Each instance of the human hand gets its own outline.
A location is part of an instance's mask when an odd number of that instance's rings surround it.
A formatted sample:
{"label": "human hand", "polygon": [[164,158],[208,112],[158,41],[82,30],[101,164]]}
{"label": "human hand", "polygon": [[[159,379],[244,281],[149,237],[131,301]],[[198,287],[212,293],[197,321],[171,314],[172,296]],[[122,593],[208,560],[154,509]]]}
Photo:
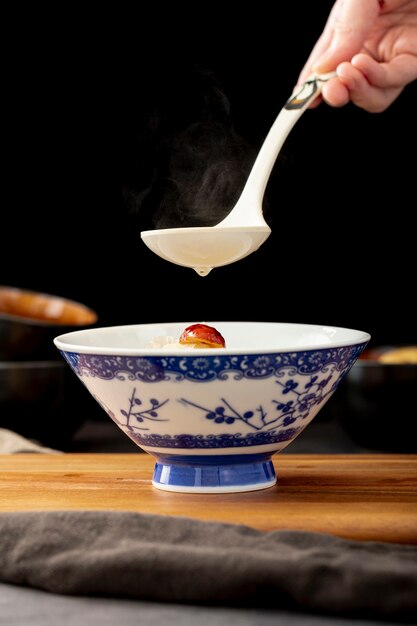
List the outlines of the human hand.
{"label": "human hand", "polygon": [[[336,70],[337,76],[324,84],[321,96],[331,106],[340,107],[350,102],[370,112],[381,112],[394,102],[406,85],[417,78],[417,0],[336,0],[324,29],[298,79],[300,85],[314,72],[318,74]],[[316,99],[312,106],[317,106],[320,100]]]}

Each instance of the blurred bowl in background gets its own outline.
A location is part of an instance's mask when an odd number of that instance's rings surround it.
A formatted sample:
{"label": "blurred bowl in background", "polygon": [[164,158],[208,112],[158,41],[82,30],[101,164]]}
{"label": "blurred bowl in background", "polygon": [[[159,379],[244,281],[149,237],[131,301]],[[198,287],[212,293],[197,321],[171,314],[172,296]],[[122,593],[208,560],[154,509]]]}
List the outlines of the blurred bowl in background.
{"label": "blurred bowl in background", "polygon": [[343,427],[354,442],[363,447],[384,452],[417,453],[417,423],[416,406],[417,374],[417,346],[383,346],[366,350],[355,363],[343,382],[335,399],[337,406],[335,410]]}
{"label": "blurred bowl in background", "polygon": [[0,360],[6,361],[37,360],[59,360],[59,354],[53,343],[54,337],[59,333],[91,326],[97,322],[97,315],[94,311],[83,304],[61,297],[8,286],[0,286]]}
{"label": "blurred bowl in background", "polygon": [[89,415],[90,407],[96,404],[86,390],[82,387],[63,361],[0,362],[0,427],[16,432],[29,439],[33,439],[46,446],[62,449],[68,445],[73,436]]}

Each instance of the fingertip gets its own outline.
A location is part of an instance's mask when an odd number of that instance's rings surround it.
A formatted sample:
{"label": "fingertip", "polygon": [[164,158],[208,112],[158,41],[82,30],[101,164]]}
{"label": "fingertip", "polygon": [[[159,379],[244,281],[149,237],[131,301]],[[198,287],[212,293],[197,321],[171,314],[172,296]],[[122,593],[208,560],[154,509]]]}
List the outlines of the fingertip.
{"label": "fingertip", "polygon": [[354,55],[352,59],[351,60],[352,65],[356,67],[361,65],[369,59],[370,59],[369,55],[363,54],[365,53],[359,53],[355,55]]}
{"label": "fingertip", "polygon": [[352,68],[351,63],[347,62],[343,62],[337,66],[336,72],[338,79],[344,81],[344,80],[348,80],[351,78]]}
{"label": "fingertip", "polygon": [[374,71],[379,67],[379,63],[373,59],[373,58],[366,54],[361,53],[354,56],[351,61],[351,65],[358,70],[364,74]]}
{"label": "fingertip", "polygon": [[369,82],[366,73],[355,67],[350,63],[343,63],[338,70],[338,76],[341,83],[343,83],[346,88],[350,94],[352,100],[352,94],[362,92],[369,86]]}
{"label": "fingertip", "polygon": [[380,63],[368,55],[366,54],[357,54],[352,60],[352,66],[356,72],[359,72],[369,84],[379,87],[386,87],[391,85],[387,79],[387,65],[383,63]]}
{"label": "fingertip", "polygon": [[331,106],[336,107],[341,107],[345,105],[349,102],[350,98],[349,91],[345,85],[339,80],[336,78],[328,81],[323,87],[322,92],[322,96],[325,102]]}

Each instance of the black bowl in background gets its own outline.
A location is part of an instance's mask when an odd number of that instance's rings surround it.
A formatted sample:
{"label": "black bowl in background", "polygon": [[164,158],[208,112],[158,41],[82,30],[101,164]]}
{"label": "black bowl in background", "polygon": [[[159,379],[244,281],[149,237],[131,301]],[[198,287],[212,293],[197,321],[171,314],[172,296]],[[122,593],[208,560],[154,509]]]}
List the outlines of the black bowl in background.
{"label": "black bowl in background", "polygon": [[35,440],[46,446],[65,450],[76,432],[90,415],[96,410],[96,402],[69,369],[65,361],[51,361],[0,362],[0,427],[14,431],[27,438]]}
{"label": "black bowl in background", "polygon": [[93,310],[82,304],[65,298],[7,286],[0,286],[0,361],[45,360],[57,360],[61,358],[53,343],[53,339],[62,333],[94,325],[97,321],[97,315]]}
{"label": "black bowl in background", "polygon": [[383,452],[400,453],[417,453],[417,417],[416,402],[417,380],[417,363],[384,363],[377,360],[378,355],[389,350],[393,346],[385,346],[373,351],[364,352],[363,358],[358,359],[340,386],[336,399],[337,404],[334,408],[342,426],[355,443],[362,447]]}

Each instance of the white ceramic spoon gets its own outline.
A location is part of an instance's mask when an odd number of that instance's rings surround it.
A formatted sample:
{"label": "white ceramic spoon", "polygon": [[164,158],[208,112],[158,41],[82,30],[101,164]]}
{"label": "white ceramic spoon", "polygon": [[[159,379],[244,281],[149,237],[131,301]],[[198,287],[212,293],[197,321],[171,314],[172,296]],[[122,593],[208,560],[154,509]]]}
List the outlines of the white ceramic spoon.
{"label": "white ceramic spoon", "polygon": [[262,205],[265,188],[280,150],[292,128],[312,101],[320,94],[324,82],[335,76],[335,71],[327,74],[313,75],[290,97],[280,112],[269,132],[259,152],[238,202],[229,214],[218,225],[207,227],[173,228],[143,231],[140,236],[144,242],[154,253],[173,263],[195,269],[199,275],[205,276],[215,267],[226,265],[242,259],[258,249],[268,237],[271,231],[263,216]]}

